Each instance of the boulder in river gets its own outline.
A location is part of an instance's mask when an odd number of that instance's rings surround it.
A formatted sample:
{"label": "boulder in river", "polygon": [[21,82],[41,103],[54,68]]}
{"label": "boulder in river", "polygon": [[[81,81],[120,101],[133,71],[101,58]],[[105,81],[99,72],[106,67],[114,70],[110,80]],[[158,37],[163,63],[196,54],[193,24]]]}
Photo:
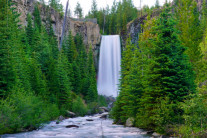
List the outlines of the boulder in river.
{"label": "boulder in river", "polygon": [[134,119],[135,118],[131,117],[127,119],[125,126],[128,127],[132,127],[133,125]]}
{"label": "boulder in river", "polygon": [[100,118],[105,119],[107,119],[109,114],[108,112],[104,113],[100,116]]}
{"label": "boulder in river", "polygon": [[95,121],[92,119],[86,119],[86,121]]}
{"label": "boulder in river", "polygon": [[66,128],[71,128],[76,127],[74,128],[79,128],[79,126],[75,125],[67,125]]}

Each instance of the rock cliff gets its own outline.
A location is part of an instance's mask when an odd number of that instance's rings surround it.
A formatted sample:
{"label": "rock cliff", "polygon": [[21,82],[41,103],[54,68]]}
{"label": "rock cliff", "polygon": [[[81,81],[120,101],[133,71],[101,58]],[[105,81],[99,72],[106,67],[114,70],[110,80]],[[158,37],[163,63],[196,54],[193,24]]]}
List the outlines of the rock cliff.
{"label": "rock cliff", "polygon": [[[28,25],[27,24],[26,17],[27,19],[27,14],[30,13],[32,14],[34,10],[35,4],[39,4],[38,5],[40,12],[43,25],[44,24],[45,24],[48,18],[48,15],[51,20],[54,32],[58,39],[59,42],[62,32],[63,16],[52,8],[46,5],[44,5],[40,3],[36,0],[13,0],[17,5],[17,10],[20,14],[20,23],[24,26]],[[82,35],[83,37],[84,43],[87,47],[88,48],[91,44],[94,51],[97,49],[97,45],[99,45],[101,36],[100,33],[100,29],[97,23],[97,20],[95,19],[87,19],[89,20],[83,19],[76,19],[68,18],[66,24],[66,34],[68,33],[69,29],[70,28],[74,36],[78,33]]]}

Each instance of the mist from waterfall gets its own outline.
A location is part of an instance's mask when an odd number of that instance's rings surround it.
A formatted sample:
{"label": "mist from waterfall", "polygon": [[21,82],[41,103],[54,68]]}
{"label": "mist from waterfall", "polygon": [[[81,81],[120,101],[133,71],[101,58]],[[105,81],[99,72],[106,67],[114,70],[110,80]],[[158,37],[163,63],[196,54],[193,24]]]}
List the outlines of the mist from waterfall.
{"label": "mist from waterfall", "polygon": [[118,93],[118,86],[120,77],[121,65],[121,48],[120,39],[119,35],[108,35],[106,36],[102,36],[102,38],[100,50],[99,62],[98,79],[98,91],[99,95],[101,95],[117,97]]}

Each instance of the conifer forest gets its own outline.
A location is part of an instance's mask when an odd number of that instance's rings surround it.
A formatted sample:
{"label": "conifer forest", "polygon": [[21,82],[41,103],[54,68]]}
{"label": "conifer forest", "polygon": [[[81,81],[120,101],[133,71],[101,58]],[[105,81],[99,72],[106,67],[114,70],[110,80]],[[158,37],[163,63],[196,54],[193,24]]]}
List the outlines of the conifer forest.
{"label": "conifer forest", "polygon": [[[89,3],[90,11],[85,15],[81,6],[82,6],[78,1],[74,11],[69,10],[67,15],[65,14],[66,10],[59,0],[50,0],[46,2],[43,0],[39,0],[35,3],[33,12],[28,12],[24,24],[20,24],[20,17],[22,13],[18,12],[16,0],[0,0],[0,137],[4,134],[11,134],[39,129],[49,122],[55,120],[60,116],[68,118],[68,112],[73,113],[78,117],[97,114],[99,113],[99,107],[108,107],[107,96],[99,94],[97,85],[98,73],[98,62],[99,57],[95,57],[96,53],[92,44],[86,45],[85,38],[81,32],[74,35],[72,28],[68,27],[66,33],[61,37],[62,43],[60,47],[60,39],[56,34],[50,12],[46,13],[46,19],[41,17],[41,8],[52,9],[59,13],[62,19],[70,16],[73,11],[77,20],[97,19],[97,23],[100,35],[119,35],[121,39],[121,64],[120,77],[118,87],[118,96],[114,98],[115,101],[109,110],[109,118],[112,119],[114,124],[126,125],[129,119],[131,119],[132,126],[138,128],[148,131],[152,131],[161,135],[179,137],[207,137],[207,0],[174,0],[170,1],[166,0],[163,5],[157,0],[153,7],[145,6],[138,8],[134,5],[133,0],[114,0],[113,5],[100,8],[97,4],[97,0],[93,0]],[[139,22],[140,28],[138,32],[134,30],[137,38],[135,41],[129,30],[129,26],[136,20]]]}

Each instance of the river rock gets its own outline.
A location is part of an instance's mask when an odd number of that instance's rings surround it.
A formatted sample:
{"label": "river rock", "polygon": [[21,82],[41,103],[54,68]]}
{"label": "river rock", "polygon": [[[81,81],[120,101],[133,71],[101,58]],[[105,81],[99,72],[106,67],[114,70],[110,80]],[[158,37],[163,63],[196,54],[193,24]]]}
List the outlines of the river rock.
{"label": "river rock", "polygon": [[68,116],[72,118],[77,116],[76,115],[76,114],[70,111],[66,111]]}
{"label": "river rock", "polygon": [[134,119],[135,118],[131,117],[127,119],[125,126],[130,127],[134,126],[133,125]]}
{"label": "river rock", "polygon": [[99,109],[101,109],[105,111],[105,112],[109,112],[109,109],[106,107],[99,107]]}
{"label": "river rock", "polygon": [[86,119],[86,121],[95,121],[92,119]]}
{"label": "river rock", "polygon": [[108,112],[104,113],[100,116],[100,118],[105,119],[107,119],[109,114]]}
{"label": "river rock", "polygon": [[62,115],[58,117],[58,121],[63,121],[65,119]]}
{"label": "river rock", "polygon": [[66,128],[71,128],[76,127],[74,128],[79,128],[79,126],[75,125],[67,125]]}
{"label": "river rock", "polygon": [[162,136],[158,133],[155,132],[151,135],[155,137],[159,137]]}

